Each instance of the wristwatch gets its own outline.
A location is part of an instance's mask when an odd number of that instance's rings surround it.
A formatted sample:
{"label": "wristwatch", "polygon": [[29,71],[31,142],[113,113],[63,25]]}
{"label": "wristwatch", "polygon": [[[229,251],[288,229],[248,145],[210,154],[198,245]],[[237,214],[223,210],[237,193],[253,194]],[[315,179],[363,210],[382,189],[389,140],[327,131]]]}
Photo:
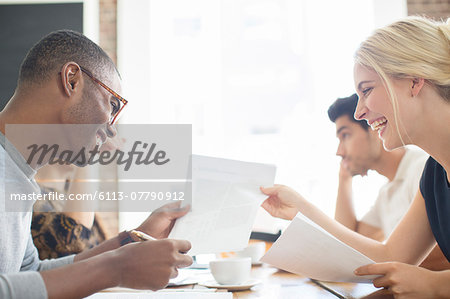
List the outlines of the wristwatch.
{"label": "wristwatch", "polygon": [[129,243],[135,242],[139,241],[133,237],[128,231],[122,231],[118,236],[119,238],[120,246],[123,246]]}

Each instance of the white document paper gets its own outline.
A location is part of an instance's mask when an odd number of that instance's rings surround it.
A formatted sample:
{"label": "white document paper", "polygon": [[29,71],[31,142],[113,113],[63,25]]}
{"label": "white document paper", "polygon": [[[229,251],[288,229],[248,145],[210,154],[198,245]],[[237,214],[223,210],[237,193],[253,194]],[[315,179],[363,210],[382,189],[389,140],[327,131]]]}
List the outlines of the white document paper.
{"label": "white document paper", "polygon": [[214,279],[209,269],[199,269],[185,268],[181,268],[179,269],[178,270],[178,276],[175,278],[170,279],[168,286],[178,286],[191,285],[196,284],[202,282],[206,282]]}
{"label": "white document paper", "polygon": [[177,220],[168,238],[189,240],[193,246],[189,252],[190,256],[204,253],[214,253],[241,250],[247,246],[258,208],[266,197],[260,190],[260,186],[273,186],[276,168],[272,165],[244,162],[233,160],[192,155],[192,211],[183,217]]}
{"label": "white document paper", "polygon": [[270,249],[261,259],[261,261],[290,272],[303,275],[317,280],[339,282],[369,283],[378,276],[356,276],[352,271],[361,266],[374,263],[371,259],[349,246],[339,240],[302,214],[298,213],[291,223]]}

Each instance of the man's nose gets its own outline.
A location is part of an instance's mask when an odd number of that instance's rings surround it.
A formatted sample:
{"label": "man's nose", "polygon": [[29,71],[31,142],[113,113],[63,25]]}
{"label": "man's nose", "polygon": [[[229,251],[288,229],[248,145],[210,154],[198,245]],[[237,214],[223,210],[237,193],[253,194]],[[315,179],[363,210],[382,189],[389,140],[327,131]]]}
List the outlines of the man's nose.
{"label": "man's nose", "polygon": [[344,145],[343,147],[342,142],[340,142],[337,149],[336,154],[338,156],[343,157],[344,155]]}

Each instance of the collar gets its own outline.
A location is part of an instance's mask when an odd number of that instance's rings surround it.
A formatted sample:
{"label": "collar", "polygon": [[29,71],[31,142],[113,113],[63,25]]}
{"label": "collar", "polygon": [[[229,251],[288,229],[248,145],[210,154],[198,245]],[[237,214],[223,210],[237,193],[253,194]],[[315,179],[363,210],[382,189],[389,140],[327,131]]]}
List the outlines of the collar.
{"label": "collar", "polygon": [[33,179],[36,173],[36,170],[31,167],[25,160],[24,158],[15,147],[12,143],[7,140],[6,135],[5,137],[1,131],[0,133],[0,144],[6,152],[20,169],[21,169],[28,179]]}

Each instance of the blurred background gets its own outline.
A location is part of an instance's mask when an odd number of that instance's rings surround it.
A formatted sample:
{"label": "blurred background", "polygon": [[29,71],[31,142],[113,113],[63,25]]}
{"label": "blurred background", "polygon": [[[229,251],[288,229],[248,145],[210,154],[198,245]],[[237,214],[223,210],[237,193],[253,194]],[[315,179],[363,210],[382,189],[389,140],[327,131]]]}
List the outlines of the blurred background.
{"label": "blurred background", "polygon": [[[121,124],[193,124],[193,153],[249,161],[275,164],[277,168],[276,183],[290,185],[332,217],[334,213],[340,159],[335,156],[337,141],[334,124],[330,122],[326,113],[329,105],[337,98],[354,94],[353,75],[353,54],[360,42],[375,29],[407,15],[424,15],[437,19],[450,18],[450,0],[164,0],[7,1],[0,0],[0,90],[1,110],[13,94],[20,64],[27,50],[44,35],[53,30],[67,28],[82,32],[103,47],[116,63],[123,79],[123,96],[130,102]],[[361,216],[370,208],[384,179],[372,171],[368,177],[354,179],[354,190],[357,215]],[[113,213],[104,213],[109,231],[114,234],[141,221],[148,213]],[[255,230],[275,233],[287,224],[273,219],[261,210],[255,225]]]}

